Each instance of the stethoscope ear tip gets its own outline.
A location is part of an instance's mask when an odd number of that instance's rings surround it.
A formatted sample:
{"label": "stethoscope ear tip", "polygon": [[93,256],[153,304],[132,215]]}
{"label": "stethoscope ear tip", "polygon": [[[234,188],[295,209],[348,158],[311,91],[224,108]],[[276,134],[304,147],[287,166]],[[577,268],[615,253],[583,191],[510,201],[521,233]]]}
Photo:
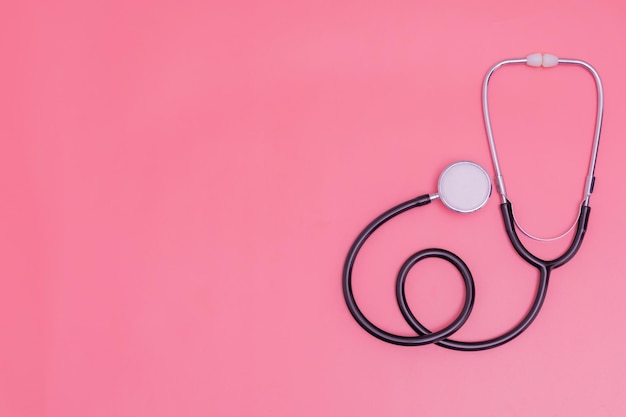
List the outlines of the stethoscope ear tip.
{"label": "stethoscope ear tip", "polygon": [[465,213],[475,212],[486,204],[491,194],[492,188],[490,177],[484,168],[474,162],[468,161],[460,161],[450,165],[441,173],[438,183],[438,196],[445,206],[456,212]]}
{"label": "stethoscope ear tip", "polygon": [[543,67],[547,68],[556,66],[559,62],[559,58],[556,55],[550,54],[533,53],[526,57],[526,65],[533,67]]}

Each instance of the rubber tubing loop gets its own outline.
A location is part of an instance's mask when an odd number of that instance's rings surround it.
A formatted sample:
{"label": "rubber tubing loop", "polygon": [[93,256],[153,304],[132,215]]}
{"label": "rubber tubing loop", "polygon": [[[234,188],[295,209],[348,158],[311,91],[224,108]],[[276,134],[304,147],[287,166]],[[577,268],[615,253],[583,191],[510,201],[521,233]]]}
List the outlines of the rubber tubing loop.
{"label": "rubber tubing loop", "polygon": [[404,294],[404,284],[409,270],[420,260],[431,257],[436,257],[451,262],[462,275],[465,285],[465,300],[463,308],[457,318],[443,329],[436,332],[427,331],[417,336],[404,336],[391,333],[381,329],[368,320],[358,307],[352,291],[352,270],[358,253],[365,242],[375,230],[387,221],[401,213],[415,207],[428,204],[431,198],[427,195],[423,195],[393,208],[382,214],[368,225],[355,240],[347,256],[343,271],[342,282],[344,297],[349,310],[356,321],[366,331],[379,339],[389,343],[405,346],[417,346],[430,344],[438,342],[448,337],[461,328],[468,318],[473,306],[475,295],[473,279],[468,268],[459,257],[448,251],[441,249],[426,249],[412,255],[403,265],[398,276],[397,285]]}
{"label": "rubber tubing loop", "polygon": [[[412,208],[430,203],[430,195],[423,195],[392,208],[378,217],[367,226],[356,239],[349,251],[343,269],[342,282],[344,297],[349,310],[359,325],[372,335],[386,342],[406,346],[415,346],[433,343],[445,348],[462,351],[477,351],[489,349],[502,345],[514,339],[526,330],[538,315],[545,299],[551,270],[559,267],[571,260],[580,247],[587,227],[590,209],[587,205],[582,207],[576,233],[568,249],[559,257],[552,260],[543,260],[531,254],[520,242],[515,229],[512,214],[511,203],[508,201],[500,206],[507,234],[515,249],[522,258],[537,269],[539,273],[537,290],[532,304],[525,317],[511,329],[503,334],[488,340],[469,342],[458,341],[446,338],[461,327],[469,316],[474,300],[474,286],[470,271],[460,258],[452,253],[441,249],[426,249],[411,256],[404,264],[399,273],[396,283],[396,296],[399,307],[406,321],[419,336],[400,336],[382,330],[369,321],[358,308],[352,290],[352,270],[358,253],[365,242],[375,230],[392,218]],[[417,320],[409,308],[405,295],[404,286],[409,270],[416,262],[427,257],[437,257],[451,262],[461,273],[465,282],[466,297],[463,309],[458,317],[444,329],[433,333]]]}

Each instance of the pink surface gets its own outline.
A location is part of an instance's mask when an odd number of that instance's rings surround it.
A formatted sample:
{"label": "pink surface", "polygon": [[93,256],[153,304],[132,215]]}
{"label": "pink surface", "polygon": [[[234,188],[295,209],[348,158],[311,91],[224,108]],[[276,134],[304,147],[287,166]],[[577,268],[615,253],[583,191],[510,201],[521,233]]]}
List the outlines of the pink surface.
{"label": "pink surface", "polygon": [[[344,1],[300,2],[101,1],[5,2],[0,7],[0,318],[0,416],[449,416],[625,416],[626,404],[624,220],[625,80],[626,8],[618,2],[484,1],[480,2]],[[476,353],[455,352],[435,347],[405,348],[384,344],[365,333],[350,317],[341,295],[340,274],[346,250],[362,227],[380,212],[410,197],[434,191],[441,168],[458,159],[474,159],[492,173],[480,106],[480,87],[485,71],[498,60],[538,51],[588,60],[599,69],[606,87],[606,110],[589,231],[577,259],[553,274],[546,304],[539,318],[523,336],[498,349]],[[521,223],[537,234],[555,234],[570,226],[580,199],[593,128],[594,92],[592,79],[581,69],[534,70],[523,67],[499,71],[492,83],[494,128],[510,193]],[[515,255],[503,231],[496,197],[472,216],[455,215],[436,204],[405,215],[381,230],[364,249],[356,267],[355,293],[366,314],[386,329],[411,334],[395,306],[393,288],[397,269],[408,254],[435,245],[455,251],[468,263],[476,278],[477,298],[473,315],[457,336],[467,340],[493,336],[514,324],[529,307],[538,274]],[[408,296],[418,317],[435,328],[456,314],[463,296],[459,279],[448,265],[429,260],[410,273]],[[541,254],[555,253],[558,245],[538,249]]]}

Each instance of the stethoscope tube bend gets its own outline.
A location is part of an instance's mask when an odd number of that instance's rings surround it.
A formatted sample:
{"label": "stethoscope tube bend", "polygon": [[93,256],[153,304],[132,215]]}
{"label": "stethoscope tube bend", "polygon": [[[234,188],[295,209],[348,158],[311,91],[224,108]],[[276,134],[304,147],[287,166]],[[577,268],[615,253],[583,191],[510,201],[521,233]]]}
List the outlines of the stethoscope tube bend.
{"label": "stethoscope tube bend", "polygon": [[[515,230],[515,226],[510,202],[501,204],[501,212],[507,234],[518,254],[537,269],[539,273],[537,290],[532,304],[528,312],[516,326],[498,337],[481,341],[467,342],[448,339],[452,334],[459,330],[468,319],[474,304],[475,294],[474,282],[470,270],[458,256],[444,249],[430,248],[417,252],[409,257],[400,269],[396,282],[396,297],[399,309],[408,324],[420,336],[401,336],[382,330],[367,319],[357,305],[352,288],[352,272],[358,253],[368,238],[385,223],[405,211],[428,204],[433,200],[429,195],[424,195],[401,204],[385,212],[369,224],[359,235],[348,252],[344,266],[342,280],[344,298],[350,312],[359,325],[372,335],[388,343],[405,346],[416,346],[434,343],[445,348],[462,351],[476,351],[494,348],[513,340],[528,328],[538,315],[545,299],[551,270],[561,266],[571,260],[580,247],[586,230],[590,210],[587,206],[581,208],[577,230],[571,243],[562,255],[552,260],[543,260],[530,253],[521,242]],[[408,272],[418,261],[430,257],[436,257],[452,263],[462,276],[465,286],[465,300],[461,312],[453,322],[440,331],[433,332],[420,323],[409,307],[404,290]]]}

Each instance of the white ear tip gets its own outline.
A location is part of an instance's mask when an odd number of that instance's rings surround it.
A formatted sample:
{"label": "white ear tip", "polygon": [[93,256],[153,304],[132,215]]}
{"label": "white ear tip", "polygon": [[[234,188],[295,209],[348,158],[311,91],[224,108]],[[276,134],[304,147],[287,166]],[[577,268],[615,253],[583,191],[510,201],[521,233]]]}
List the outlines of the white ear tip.
{"label": "white ear tip", "polygon": [[559,61],[558,57],[552,54],[544,54],[542,63],[543,67],[553,67],[557,65]]}
{"label": "white ear tip", "polygon": [[538,53],[534,53],[527,56],[527,65],[534,67],[539,67],[542,65],[543,61],[542,54]]}

